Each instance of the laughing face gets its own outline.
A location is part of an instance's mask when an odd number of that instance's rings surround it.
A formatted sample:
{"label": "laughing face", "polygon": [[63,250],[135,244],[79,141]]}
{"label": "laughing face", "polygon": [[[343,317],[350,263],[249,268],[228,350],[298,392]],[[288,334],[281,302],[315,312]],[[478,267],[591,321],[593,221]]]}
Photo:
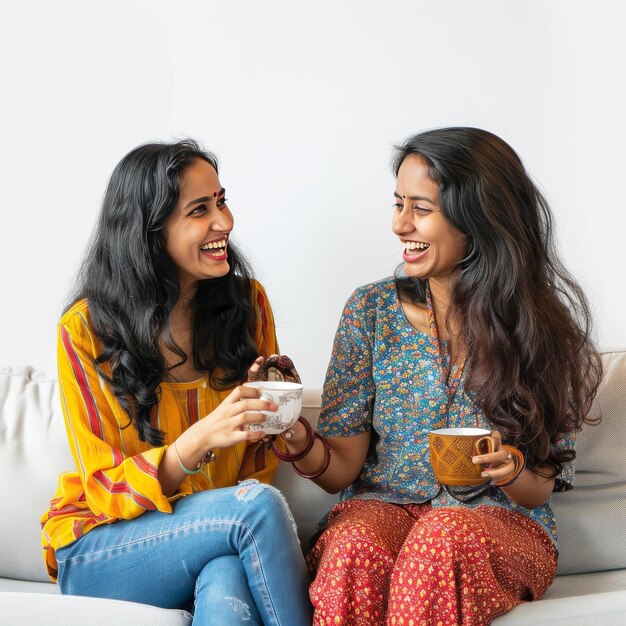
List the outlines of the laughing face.
{"label": "laughing face", "polygon": [[226,203],[225,192],[220,183],[215,169],[207,162],[202,159],[197,159],[181,174],[179,200],[165,227],[166,250],[178,269],[181,291],[185,291],[193,287],[197,281],[225,276],[230,269],[227,258],[228,239],[234,225],[233,217]]}
{"label": "laughing face", "polygon": [[409,155],[403,161],[398,171],[392,230],[399,238],[403,247],[404,270],[408,276],[423,279],[447,280],[454,273],[466,253],[466,240],[462,233],[444,219],[438,203],[439,185],[429,177],[427,165],[419,155]]}

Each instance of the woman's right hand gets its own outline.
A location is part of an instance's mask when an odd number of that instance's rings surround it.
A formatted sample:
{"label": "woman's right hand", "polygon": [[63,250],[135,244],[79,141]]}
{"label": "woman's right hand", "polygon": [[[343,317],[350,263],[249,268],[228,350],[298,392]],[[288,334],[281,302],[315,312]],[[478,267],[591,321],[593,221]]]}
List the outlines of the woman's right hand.
{"label": "woman's right hand", "polygon": [[259,398],[261,392],[257,389],[240,385],[234,389],[220,405],[213,411],[191,427],[188,432],[194,430],[196,437],[202,440],[202,445],[205,450],[217,448],[227,448],[244,441],[259,441],[267,435],[264,431],[252,431],[248,429],[249,425],[262,423],[266,418],[259,410],[275,411],[279,406],[272,402]]}
{"label": "woman's right hand", "polygon": [[265,421],[265,415],[258,411],[265,410],[274,411],[279,408],[276,404],[260,399],[260,390],[240,385],[233,390],[216,409],[183,432],[167,449],[159,466],[158,473],[163,492],[167,496],[174,494],[188,473],[194,470],[209,451],[218,448],[227,448],[244,441],[259,441],[267,435],[264,431],[250,431],[247,426]]}

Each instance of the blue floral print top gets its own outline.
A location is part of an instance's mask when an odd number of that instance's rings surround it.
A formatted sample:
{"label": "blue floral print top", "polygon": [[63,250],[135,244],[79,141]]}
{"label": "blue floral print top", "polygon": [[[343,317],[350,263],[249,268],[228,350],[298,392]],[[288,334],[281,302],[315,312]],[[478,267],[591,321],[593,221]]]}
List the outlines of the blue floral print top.
{"label": "blue floral print top", "polygon": [[[532,510],[516,505],[497,487],[488,484],[470,488],[443,488],[436,479],[430,466],[428,431],[448,427],[476,427],[494,429],[474,400],[464,389],[464,375],[451,401],[448,418],[446,408],[448,399],[442,373],[437,361],[438,351],[436,338],[415,329],[407,320],[397,295],[395,281],[393,276],[357,289],[347,302],[335,337],[332,355],[325,382],[318,431],[328,437],[351,436],[371,430],[373,443],[360,475],[355,482],[342,493],[342,498],[376,499],[401,504],[431,502],[432,506],[498,506],[526,515],[541,525],[556,544],[557,536],[555,518],[548,502]],[[556,482],[559,491],[573,488],[574,462],[566,463]],[[575,438],[572,432],[556,443],[557,447],[572,450],[575,446]]]}

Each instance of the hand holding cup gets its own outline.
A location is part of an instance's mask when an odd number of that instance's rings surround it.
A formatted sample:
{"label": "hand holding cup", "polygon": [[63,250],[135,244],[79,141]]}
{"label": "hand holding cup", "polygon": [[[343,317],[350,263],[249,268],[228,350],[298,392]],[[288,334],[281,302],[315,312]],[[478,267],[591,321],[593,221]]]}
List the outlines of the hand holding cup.
{"label": "hand holding cup", "polygon": [[252,431],[263,431],[267,434],[273,435],[281,433],[289,428],[298,420],[302,407],[302,398],[303,384],[281,381],[257,381],[244,383],[244,387],[256,388],[260,391],[260,398],[275,403],[279,408],[275,411],[259,411],[267,417],[262,423],[249,424],[248,428]]}
{"label": "hand holding cup", "polygon": [[296,423],[300,414],[302,406],[302,393],[303,387],[301,380],[292,360],[287,356],[273,354],[266,358],[260,357],[256,359],[249,371],[248,380],[243,386],[260,390],[260,398],[275,403],[279,408],[275,411],[260,411],[266,416],[266,420],[257,424],[251,424],[247,427],[252,431],[263,431],[269,435],[276,435],[284,432]]}
{"label": "hand holding cup", "polygon": [[[520,453],[510,446],[501,444],[501,434],[497,431],[491,431],[489,438],[493,441],[493,450],[479,449],[471,461],[477,465],[482,467],[481,477],[491,481],[496,484],[508,478],[516,471],[517,467],[516,463],[511,452],[515,452],[520,457]],[[524,465],[522,455],[522,469]]]}
{"label": "hand holding cup", "polygon": [[440,483],[449,486],[469,486],[483,484],[489,481],[497,482],[511,475],[514,471],[516,466],[511,454],[502,444],[499,432],[476,428],[447,428],[434,430],[429,433],[431,463],[435,476]]}

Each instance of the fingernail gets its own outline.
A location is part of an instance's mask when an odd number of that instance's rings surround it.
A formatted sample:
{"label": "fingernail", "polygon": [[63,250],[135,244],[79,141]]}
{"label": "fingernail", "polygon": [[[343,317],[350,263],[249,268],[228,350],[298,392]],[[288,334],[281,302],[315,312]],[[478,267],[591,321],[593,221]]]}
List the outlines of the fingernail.
{"label": "fingernail", "polygon": [[489,476],[486,472],[482,472],[481,474],[481,478],[482,477],[484,478]]}
{"label": "fingernail", "polygon": [[278,405],[272,402],[272,403],[269,404],[269,410],[274,412],[278,410]]}
{"label": "fingernail", "polygon": [[286,431],[283,435],[284,439],[291,439],[293,435],[294,434],[290,431]]}

